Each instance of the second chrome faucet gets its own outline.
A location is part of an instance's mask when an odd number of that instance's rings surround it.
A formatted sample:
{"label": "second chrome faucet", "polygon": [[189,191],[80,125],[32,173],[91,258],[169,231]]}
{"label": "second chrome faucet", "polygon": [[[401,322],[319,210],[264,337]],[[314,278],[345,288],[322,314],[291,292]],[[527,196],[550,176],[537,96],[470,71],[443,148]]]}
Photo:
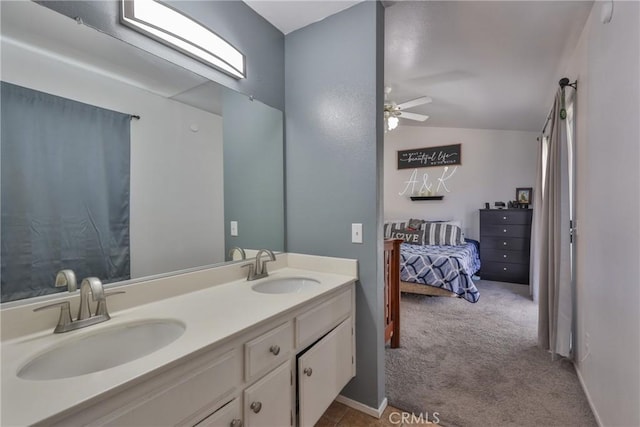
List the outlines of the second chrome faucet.
{"label": "second chrome faucet", "polygon": [[[242,267],[248,267],[249,271],[248,270],[247,280],[250,281],[260,279],[268,276],[268,273],[266,263],[271,261],[275,261],[276,257],[272,251],[268,249],[262,249],[257,252],[255,259],[255,263],[250,263],[242,265]],[[265,254],[270,258],[266,260],[261,260],[263,254]]]}

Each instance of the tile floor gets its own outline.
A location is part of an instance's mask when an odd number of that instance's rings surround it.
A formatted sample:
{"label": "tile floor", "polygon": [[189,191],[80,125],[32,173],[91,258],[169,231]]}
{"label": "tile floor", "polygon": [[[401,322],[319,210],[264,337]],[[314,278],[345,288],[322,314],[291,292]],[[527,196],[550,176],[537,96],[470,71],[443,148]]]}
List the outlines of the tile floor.
{"label": "tile floor", "polygon": [[389,406],[388,405],[380,419],[370,416],[338,402],[334,401],[316,424],[315,427],[400,427],[418,424],[412,424],[402,423],[401,418],[402,410]]}

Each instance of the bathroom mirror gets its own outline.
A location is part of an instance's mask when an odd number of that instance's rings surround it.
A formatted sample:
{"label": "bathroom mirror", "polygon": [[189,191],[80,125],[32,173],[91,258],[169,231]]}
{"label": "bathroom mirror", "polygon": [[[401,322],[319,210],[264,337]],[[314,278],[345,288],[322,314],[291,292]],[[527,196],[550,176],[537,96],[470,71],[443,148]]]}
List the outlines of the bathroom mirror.
{"label": "bathroom mirror", "polygon": [[[277,251],[284,251],[283,115],[281,111],[210,81],[192,72],[84,25],[79,25],[67,17],[30,1],[4,2],[0,2],[2,18],[1,73],[2,81],[60,97],[134,116],[130,123],[130,167],[129,230],[130,280],[230,262],[229,251],[234,246],[243,247],[250,256],[253,250],[267,248]],[[3,255],[23,243],[4,241],[4,234],[1,238]],[[2,276],[3,302],[26,297],[4,299],[4,286],[17,287]],[[13,184],[3,175],[2,189]],[[79,271],[78,280],[92,273]],[[231,230],[232,220],[237,224],[237,230]],[[62,291],[52,287],[47,293]],[[67,267],[61,259],[60,268]],[[25,270],[24,278],[32,274]],[[52,163],[62,159],[51,158]],[[67,172],[73,174],[73,166]]]}

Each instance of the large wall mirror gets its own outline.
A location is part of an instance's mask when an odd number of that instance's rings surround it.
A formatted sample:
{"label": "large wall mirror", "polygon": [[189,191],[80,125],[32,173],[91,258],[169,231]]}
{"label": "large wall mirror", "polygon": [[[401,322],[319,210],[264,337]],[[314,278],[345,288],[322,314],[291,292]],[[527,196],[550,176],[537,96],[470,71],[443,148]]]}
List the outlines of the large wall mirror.
{"label": "large wall mirror", "polygon": [[[129,280],[231,262],[230,248],[241,247],[248,252],[264,248],[284,251],[283,136],[283,113],[278,110],[208,80],[187,70],[30,1],[4,1],[0,3],[2,20],[1,77],[4,86],[18,87],[133,116],[129,124],[130,139],[128,221]],[[5,231],[5,211],[3,207],[2,262],[2,303],[54,292],[55,272],[50,274],[50,288],[34,293],[20,291],[36,275],[33,258],[23,262],[24,270],[5,275],[5,258],[31,251],[30,244]],[[56,157],[53,149],[45,158],[71,179],[82,169],[92,169],[93,159],[72,159]],[[3,173],[14,161],[6,151],[2,140],[2,204],[16,204],[7,194],[16,189],[13,175]],[[66,265],[63,247],[57,269],[76,267],[78,279],[95,274],[82,268],[81,263]],[[17,128],[29,129],[39,117],[21,117]],[[26,195],[41,184],[32,180],[21,192]],[[48,193],[41,203],[66,203]],[[26,234],[37,234],[37,227],[26,223]],[[62,129],[74,126],[73,120],[58,124]],[[99,193],[102,189],[92,181],[91,192]],[[237,232],[231,233],[231,220],[237,222]],[[49,181],[44,171],[40,182]],[[3,116],[3,140],[6,121]],[[67,195],[72,202],[75,195]]]}

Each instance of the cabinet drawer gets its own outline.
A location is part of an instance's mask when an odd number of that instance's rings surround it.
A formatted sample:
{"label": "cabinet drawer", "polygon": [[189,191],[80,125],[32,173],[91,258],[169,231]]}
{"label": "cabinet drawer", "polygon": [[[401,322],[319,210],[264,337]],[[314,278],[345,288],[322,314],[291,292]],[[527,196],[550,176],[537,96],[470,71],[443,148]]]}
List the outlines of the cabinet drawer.
{"label": "cabinet drawer", "polygon": [[174,425],[181,424],[185,421],[185,416],[196,413],[215,403],[224,397],[230,395],[242,381],[241,354],[238,349],[234,349],[187,372],[183,372],[177,367],[173,373],[165,374],[162,382],[158,382],[154,387],[155,391],[129,403],[115,412],[94,423],[98,425],[112,425],[116,426],[131,425]]}
{"label": "cabinet drawer", "polygon": [[491,261],[508,263],[529,264],[529,251],[517,251],[494,249],[486,250],[481,252],[481,261],[484,262],[493,262]]}
{"label": "cabinet drawer", "polygon": [[480,210],[480,220],[482,224],[493,224],[497,225],[514,224],[531,224],[532,210],[526,210],[523,209],[519,210]]}
{"label": "cabinet drawer", "polygon": [[352,309],[352,291],[349,290],[325,302],[308,312],[296,318],[296,347],[301,348],[309,344],[321,336],[341,321],[348,317]]}
{"label": "cabinet drawer", "polygon": [[517,264],[493,262],[487,262],[482,265],[480,274],[482,279],[487,280],[503,281],[508,282],[525,284],[529,284],[529,264]]}
{"label": "cabinet drawer", "polygon": [[264,427],[268,426],[281,427],[292,425],[293,417],[292,407],[293,397],[292,373],[290,360],[282,365],[248,388],[244,392],[244,423],[245,427],[259,426]]}
{"label": "cabinet drawer", "polygon": [[527,238],[517,238],[503,237],[505,238],[488,236],[482,238],[480,242],[480,248],[481,254],[487,250],[494,249],[498,249],[518,251],[524,251],[528,252],[530,249],[530,240]]}
{"label": "cabinet drawer", "polygon": [[501,236],[505,237],[526,238],[530,238],[530,225],[487,225],[483,224],[481,227],[481,241],[484,236]]}
{"label": "cabinet drawer", "polygon": [[240,427],[242,424],[242,414],[239,399],[236,398],[197,424],[196,427]]}
{"label": "cabinet drawer", "polygon": [[254,377],[272,368],[289,357],[293,349],[293,329],[292,322],[287,322],[250,341],[245,344],[245,380],[248,381]]}

